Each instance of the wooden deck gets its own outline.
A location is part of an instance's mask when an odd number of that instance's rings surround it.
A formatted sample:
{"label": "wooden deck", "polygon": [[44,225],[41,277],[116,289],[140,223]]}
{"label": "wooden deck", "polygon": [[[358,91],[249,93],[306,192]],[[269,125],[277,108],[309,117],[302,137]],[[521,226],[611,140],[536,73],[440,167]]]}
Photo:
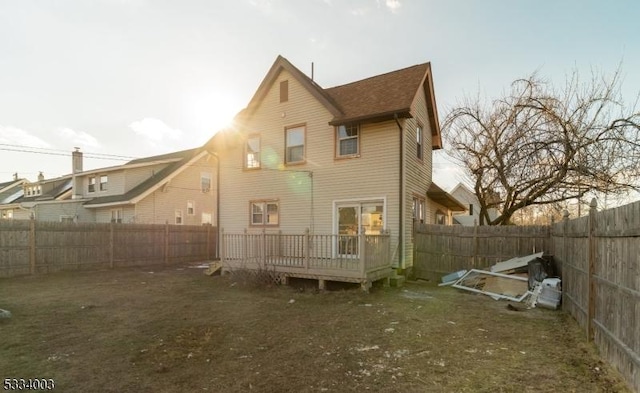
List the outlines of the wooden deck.
{"label": "wooden deck", "polygon": [[307,232],[301,235],[287,235],[279,233],[241,234],[226,234],[223,230],[221,251],[222,273],[240,269],[272,271],[283,283],[290,277],[313,279],[319,280],[319,287],[323,289],[326,281],[336,281],[360,283],[363,289],[367,290],[375,280],[388,280],[392,273],[390,249],[390,238],[389,234],[375,235],[312,235]]}

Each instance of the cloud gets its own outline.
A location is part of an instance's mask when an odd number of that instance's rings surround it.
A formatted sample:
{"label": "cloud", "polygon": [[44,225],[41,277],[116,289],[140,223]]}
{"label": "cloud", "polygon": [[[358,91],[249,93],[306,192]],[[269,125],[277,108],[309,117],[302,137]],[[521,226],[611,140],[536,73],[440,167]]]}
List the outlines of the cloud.
{"label": "cloud", "polygon": [[249,4],[257,8],[266,13],[271,13],[273,6],[273,1],[271,0],[249,0]]}
{"label": "cloud", "polygon": [[401,0],[386,0],[386,5],[392,13],[396,13],[402,5],[400,1]]}
{"label": "cloud", "polygon": [[32,147],[47,148],[52,146],[40,138],[26,131],[16,127],[10,126],[4,126],[0,125],[0,143],[5,144],[25,146]]}
{"label": "cloud", "polygon": [[70,128],[66,127],[60,127],[56,129],[56,133],[61,137],[72,141],[72,142],[80,147],[92,147],[94,148],[100,146],[100,144],[97,139],[93,136],[83,131],[76,131]]}
{"label": "cloud", "polygon": [[148,139],[154,142],[161,142],[167,140],[178,140],[183,136],[183,132],[181,130],[172,128],[159,119],[151,118],[145,118],[141,120],[132,122],[129,126],[135,133]]}

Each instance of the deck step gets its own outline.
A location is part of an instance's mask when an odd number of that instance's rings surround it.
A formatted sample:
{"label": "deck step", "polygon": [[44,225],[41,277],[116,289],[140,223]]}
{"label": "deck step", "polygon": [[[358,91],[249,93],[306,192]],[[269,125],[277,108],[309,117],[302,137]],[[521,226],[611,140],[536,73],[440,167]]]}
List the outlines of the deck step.
{"label": "deck step", "polygon": [[210,263],[209,262],[209,266],[204,272],[204,274],[211,276],[221,269],[222,265],[220,261],[214,261]]}
{"label": "deck step", "polygon": [[401,275],[397,275],[393,274],[389,279],[389,283],[391,287],[401,287],[403,286],[406,279],[405,276]]}

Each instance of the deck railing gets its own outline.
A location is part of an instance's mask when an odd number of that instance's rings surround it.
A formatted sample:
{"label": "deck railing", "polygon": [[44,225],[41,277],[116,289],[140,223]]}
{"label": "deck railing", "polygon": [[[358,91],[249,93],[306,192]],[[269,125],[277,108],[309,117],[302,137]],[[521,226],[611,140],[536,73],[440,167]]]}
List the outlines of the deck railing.
{"label": "deck railing", "polygon": [[308,230],[303,234],[295,234],[269,233],[265,231],[255,234],[245,232],[241,234],[230,234],[221,230],[222,235],[221,256],[222,263],[233,267],[252,266],[266,267],[277,266],[282,268],[303,269],[308,270],[312,269],[343,270],[353,272],[365,273],[381,268],[390,267],[390,236],[388,232],[378,235],[326,235],[310,234]]}

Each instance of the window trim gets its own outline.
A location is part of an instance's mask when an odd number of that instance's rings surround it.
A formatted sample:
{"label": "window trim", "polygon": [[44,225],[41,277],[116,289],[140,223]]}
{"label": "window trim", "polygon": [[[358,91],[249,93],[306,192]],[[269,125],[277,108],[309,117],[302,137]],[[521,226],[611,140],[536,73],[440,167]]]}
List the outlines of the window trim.
{"label": "window trim", "polygon": [[[339,125],[335,127],[334,136],[334,157],[337,159],[343,159],[356,158],[360,157],[361,132],[361,128],[360,124],[348,124]],[[340,155],[340,143],[345,140],[356,138],[356,151],[355,153]],[[351,137],[341,138],[339,134],[340,132],[340,128],[343,127],[347,128],[355,126],[357,130],[357,136]]]}
{"label": "window trim", "polygon": [[416,157],[419,161],[423,162],[424,158],[424,130],[423,126],[419,123],[417,123],[416,130]]}
{"label": "window trim", "polygon": [[[100,182],[99,183],[99,191],[107,191],[108,189],[108,175],[104,174],[105,175],[100,175],[99,178]],[[104,178],[104,183],[103,181]]]}
{"label": "window trim", "polygon": [[[175,209],[174,214],[174,224],[177,225],[183,225],[184,223],[184,216],[182,210],[183,209]],[[179,220],[180,222],[177,221]]]}
{"label": "window trim", "polygon": [[[110,210],[111,217],[110,222],[113,223],[122,223],[124,218],[124,213],[122,208],[118,208],[114,209]],[[116,213],[115,218],[114,217],[114,213]]]}
{"label": "window trim", "polygon": [[[447,221],[448,215],[442,210],[438,208],[435,212],[434,215],[434,223],[438,225],[444,225],[448,225]],[[440,214],[443,218],[443,223],[441,224],[438,221],[438,217]]]}
{"label": "window trim", "polygon": [[[248,135],[244,145],[243,168],[246,170],[256,170],[262,168],[261,157],[262,148],[261,143],[261,135],[257,133],[253,133]],[[248,157],[249,140],[255,138],[259,139],[258,140],[257,165],[255,166],[249,166]]]}
{"label": "window trim", "polygon": [[[307,129],[306,124],[299,124],[285,127],[284,139],[284,148],[285,146],[284,159],[285,165],[298,165],[305,164],[307,156],[306,154],[307,140]],[[301,129],[303,133],[303,139],[302,150],[303,148],[302,156],[302,160],[298,161],[289,161],[289,147],[287,143],[289,131],[295,130],[296,129]],[[293,147],[301,146],[299,145],[294,145]]]}
{"label": "window trim", "polygon": [[193,200],[187,200],[187,209],[186,207],[187,212],[187,216],[194,216],[195,214],[195,201]]}
{"label": "window trim", "polygon": [[89,176],[88,179],[88,189],[87,187],[88,193],[92,193],[96,192],[96,183],[97,181],[96,176]]}
{"label": "window trim", "polygon": [[59,215],[59,222],[63,223],[67,223],[71,222],[71,223],[75,222],[75,216],[71,215]]}
{"label": "window trim", "polygon": [[[211,172],[201,172],[200,177],[200,189],[202,193],[210,193],[212,188],[212,176]],[[209,188],[205,188],[203,182],[204,178],[209,180]]]}
{"label": "window trim", "polygon": [[[249,226],[255,228],[275,228],[280,226],[281,211],[280,210],[280,203],[278,199],[264,199],[260,200],[249,200]],[[268,213],[268,205],[277,205],[277,223],[267,223]],[[258,204],[262,205],[262,219],[260,223],[255,223],[253,219],[254,217],[253,206]]]}
{"label": "window trim", "polygon": [[[412,218],[414,223],[419,223],[423,224],[426,223],[426,198],[414,193],[412,201]],[[421,208],[418,213],[422,217],[416,217],[416,204]]]}

